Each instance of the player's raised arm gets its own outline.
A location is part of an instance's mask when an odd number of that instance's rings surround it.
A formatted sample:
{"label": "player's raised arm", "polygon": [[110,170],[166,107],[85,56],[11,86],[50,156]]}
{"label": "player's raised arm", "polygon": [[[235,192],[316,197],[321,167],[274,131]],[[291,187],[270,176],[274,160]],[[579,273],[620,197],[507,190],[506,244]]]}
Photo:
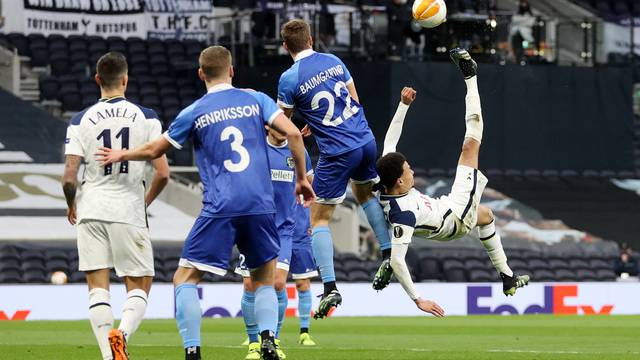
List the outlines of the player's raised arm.
{"label": "player's raised arm", "polygon": [[416,91],[410,87],[404,87],[401,93],[401,100],[387,131],[384,142],[383,156],[388,153],[396,151],[396,147],[401,135],[405,117],[409,107],[416,97]]}

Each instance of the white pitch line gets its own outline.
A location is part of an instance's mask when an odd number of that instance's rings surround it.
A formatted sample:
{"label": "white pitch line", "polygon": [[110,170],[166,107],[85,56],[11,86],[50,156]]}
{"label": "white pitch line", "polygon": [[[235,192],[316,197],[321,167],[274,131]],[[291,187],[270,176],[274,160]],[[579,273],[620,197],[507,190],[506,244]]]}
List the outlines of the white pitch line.
{"label": "white pitch line", "polygon": [[499,353],[522,353],[545,354],[617,354],[621,355],[626,354],[631,354],[635,355],[640,354],[640,352],[621,352],[609,353],[586,351],[556,351],[534,350],[521,350],[499,349],[491,349],[486,352]]}

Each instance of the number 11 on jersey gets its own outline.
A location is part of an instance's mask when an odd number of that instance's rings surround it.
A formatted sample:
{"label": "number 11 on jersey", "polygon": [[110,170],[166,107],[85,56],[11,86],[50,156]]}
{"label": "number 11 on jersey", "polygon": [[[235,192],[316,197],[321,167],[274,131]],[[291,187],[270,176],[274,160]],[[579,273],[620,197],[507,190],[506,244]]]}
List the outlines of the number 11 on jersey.
{"label": "number 11 on jersey", "polygon": [[[116,139],[120,139],[122,144],[121,149],[129,149],[129,127],[124,127],[115,135]],[[103,139],[103,146],[107,148],[112,148],[111,135],[111,129],[105,129],[95,138],[98,140]],[[128,161],[122,161],[120,164],[120,174],[128,173]],[[112,174],[112,164],[104,166],[104,175],[106,176]]]}

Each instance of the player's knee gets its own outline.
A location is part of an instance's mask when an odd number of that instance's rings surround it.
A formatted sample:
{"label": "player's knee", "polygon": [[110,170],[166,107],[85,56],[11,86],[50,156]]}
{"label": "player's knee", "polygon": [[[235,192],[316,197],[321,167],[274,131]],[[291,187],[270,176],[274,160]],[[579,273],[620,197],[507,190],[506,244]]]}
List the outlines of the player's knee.
{"label": "player's knee", "polygon": [[286,281],[284,281],[281,279],[276,279],[276,281],[274,283],[274,287],[276,291],[281,291],[285,289],[286,287]]}
{"label": "player's knee", "polygon": [[310,288],[310,281],[308,280],[299,280],[297,281],[296,282],[296,288],[298,292],[304,292],[309,290]]}
{"label": "player's knee", "polygon": [[494,215],[492,211],[488,207],[481,205],[480,205],[478,209],[478,220],[477,224],[478,226],[482,226],[490,224],[494,219]]}

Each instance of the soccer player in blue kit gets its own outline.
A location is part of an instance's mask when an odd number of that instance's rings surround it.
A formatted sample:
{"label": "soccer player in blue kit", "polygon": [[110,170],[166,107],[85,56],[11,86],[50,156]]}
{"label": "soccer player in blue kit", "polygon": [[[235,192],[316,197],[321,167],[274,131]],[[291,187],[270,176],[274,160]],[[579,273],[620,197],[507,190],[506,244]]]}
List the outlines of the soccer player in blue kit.
{"label": "soccer player in blue kit", "polygon": [[193,140],[197,165],[204,188],[202,212],[195,222],[185,242],[178,269],[174,275],[176,318],[187,360],[200,360],[200,333],[201,315],[197,287],[205,271],[220,275],[226,274],[234,243],[245,256],[255,288],[255,309],[256,321],[262,338],[261,353],[263,359],[278,360],[274,338],[277,325],[278,300],[273,285],[279,246],[275,223],[274,196],[263,126],[268,125],[286,135],[292,155],[296,176],[295,193],[303,196],[306,205],[313,201],[315,195],[306,177],[305,152],[300,132],[269,97],[257,91],[236,89],[231,84],[233,73],[231,54],[225,47],[212,46],[203,50],[199,59],[199,77],[206,85],[208,93],[183,110],[160,138],[132,150],[113,150],[101,147],[96,156],[103,165],[121,161],[147,160],[159,157],[173,147],[180,149],[189,137]]}
{"label": "soccer player in blue kit", "polygon": [[[298,204],[294,193],[295,181],[294,165],[290,150],[287,146],[287,138],[271,128],[267,126],[267,147],[275,198],[277,231],[280,241],[280,251],[276,266],[275,287],[278,298],[278,325],[276,333],[276,347],[281,360],[287,358],[281,347],[279,336],[285,316],[288,303],[286,283],[290,271],[299,291],[299,314],[301,321],[301,332],[299,343],[307,345],[313,343],[308,333],[311,308],[310,278],[317,276],[316,266],[313,256],[310,240],[308,233],[310,226],[308,209]],[[255,320],[254,301],[255,297],[254,289],[249,272],[244,261],[245,257],[241,254],[239,266],[234,271],[243,277],[244,289],[241,305],[248,337],[248,353],[244,360],[260,360],[258,331]],[[307,153],[306,159],[307,177],[311,180],[313,176],[311,161]]]}
{"label": "soccer player in blue kit", "polygon": [[294,107],[300,112],[314,135],[320,151],[320,157],[316,167],[313,185],[317,198],[311,209],[312,241],[314,254],[324,286],[324,293],[314,317],[324,318],[332,308],[341,304],[342,298],[336,286],[333,262],[333,239],[328,225],[336,206],[344,200],[349,180],[353,180],[352,190],[357,201],[361,204],[376,235],[383,255],[383,266],[389,263],[391,244],[382,207],[372,193],[372,185],[378,181],[375,164],[377,156],[376,142],[364,115],[352,77],[343,62],[334,55],[313,52],[309,25],[302,20],[291,20],[283,25],[281,32],[285,48],[294,60],[294,65],[281,75],[278,88],[278,103],[288,117],[292,116]]}

